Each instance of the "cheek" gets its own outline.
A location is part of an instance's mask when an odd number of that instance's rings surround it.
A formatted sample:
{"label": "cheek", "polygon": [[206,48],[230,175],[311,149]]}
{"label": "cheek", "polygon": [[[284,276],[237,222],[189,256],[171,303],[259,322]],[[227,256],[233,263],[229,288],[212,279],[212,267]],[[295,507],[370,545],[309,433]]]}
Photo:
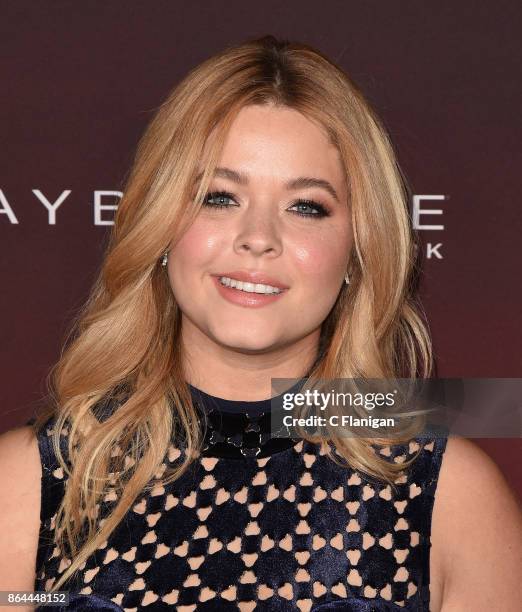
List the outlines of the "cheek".
{"label": "cheek", "polygon": [[211,230],[206,224],[196,221],[183,236],[174,249],[172,249],[169,255],[169,270],[174,281],[182,277],[185,281],[196,280],[195,272],[200,269],[202,273],[212,271],[212,262],[216,260],[218,254],[222,249],[222,238],[215,230]]}
{"label": "cheek", "polygon": [[339,277],[344,275],[349,245],[347,238],[340,239],[338,236],[320,237],[315,236],[313,240],[309,239],[294,245],[295,264],[300,274],[307,278],[311,278],[313,282],[310,286],[314,291],[319,287],[326,287],[333,284],[336,291]]}

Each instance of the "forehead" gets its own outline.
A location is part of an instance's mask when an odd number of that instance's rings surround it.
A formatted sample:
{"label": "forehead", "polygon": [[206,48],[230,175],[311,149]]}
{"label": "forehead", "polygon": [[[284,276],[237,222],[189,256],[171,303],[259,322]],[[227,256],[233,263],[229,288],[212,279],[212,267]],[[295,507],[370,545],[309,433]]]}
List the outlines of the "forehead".
{"label": "forehead", "polygon": [[305,173],[311,176],[320,176],[336,182],[339,187],[344,182],[345,172],[339,152],[329,139],[326,131],[322,126],[295,110],[287,107],[267,105],[250,105],[242,108],[233,121],[225,138],[219,165],[225,165],[246,173],[263,177],[287,179]]}

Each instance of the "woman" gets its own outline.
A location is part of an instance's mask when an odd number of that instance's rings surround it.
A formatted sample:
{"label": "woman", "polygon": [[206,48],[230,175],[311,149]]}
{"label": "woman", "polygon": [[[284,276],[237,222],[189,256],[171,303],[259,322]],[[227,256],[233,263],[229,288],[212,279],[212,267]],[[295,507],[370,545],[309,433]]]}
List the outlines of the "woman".
{"label": "woman", "polygon": [[356,86],[337,66],[312,48],[267,37],[225,50],[193,70],[160,107],[142,140],[119,208],[103,268],[73,337],[53,373],[55,399],[49,411],[28,426],[1,436],[0,458],[3,487],[1,590],[69,591],[69,610],[314,610],[519,610],[521,520],[516,501],[496,466],[477,446],[463,439],[414,435],[398,441],[357,438],[270,437],[271,378],[428,377],[432,370],[430,342],[413,297],[415,245],[408,218],[407,191],[384,129]]}

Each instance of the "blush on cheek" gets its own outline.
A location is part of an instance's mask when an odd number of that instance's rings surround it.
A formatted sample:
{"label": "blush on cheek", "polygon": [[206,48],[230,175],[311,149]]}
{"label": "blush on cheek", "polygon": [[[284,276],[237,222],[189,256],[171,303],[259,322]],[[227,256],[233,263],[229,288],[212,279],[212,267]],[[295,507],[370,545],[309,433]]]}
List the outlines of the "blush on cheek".
{"label": "blush on cheek", "polygon": [[312,285],[319,287],[324,287],[331,282],[336,283],[343,269],[344,262],[338,257],[342,251],[340,247],[334,243],[329,245],[320,242],[315,244],[310,244],[305,247],[301,247],[296,250],[297,266],[304,279],[309,279]]}
{"label": "blush on cheek", "polygon": [[224,249],[223,242],[223,237],[217,232],[215,227],[210,227],[209,224],[196,220],[192,225],[185,233],[172,252],[172,257],[177,260],[184,270],[203,273],[213,271],[212,264],[218,260]]}

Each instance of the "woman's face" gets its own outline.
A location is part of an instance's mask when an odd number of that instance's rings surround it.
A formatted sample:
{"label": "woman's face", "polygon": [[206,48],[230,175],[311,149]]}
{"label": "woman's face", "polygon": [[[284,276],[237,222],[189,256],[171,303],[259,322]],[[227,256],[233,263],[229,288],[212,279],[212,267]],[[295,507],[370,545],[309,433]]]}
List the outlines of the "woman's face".
{"label": "woman's face", "polygon": [[[352,232],[344,171],[339,154],[322,129],[298,112],[287,107],[257,106],[243,107],[232,125],[227,137],[217,171],[198,217],[175,247],[168,254],[168,272],[171,286],[182,313],[182,333],[191,337],[203,337],[231,350],[248,353],[264,353],[289,346],[312,335],[319,339],[321,325],[331,309],[342,287],[352,245]],[[274,298],[220,285],[220,275],[234,277],[238,271],[254,274],[254,285],[242,287],[254,289],[262,275],[287,288]]]}

